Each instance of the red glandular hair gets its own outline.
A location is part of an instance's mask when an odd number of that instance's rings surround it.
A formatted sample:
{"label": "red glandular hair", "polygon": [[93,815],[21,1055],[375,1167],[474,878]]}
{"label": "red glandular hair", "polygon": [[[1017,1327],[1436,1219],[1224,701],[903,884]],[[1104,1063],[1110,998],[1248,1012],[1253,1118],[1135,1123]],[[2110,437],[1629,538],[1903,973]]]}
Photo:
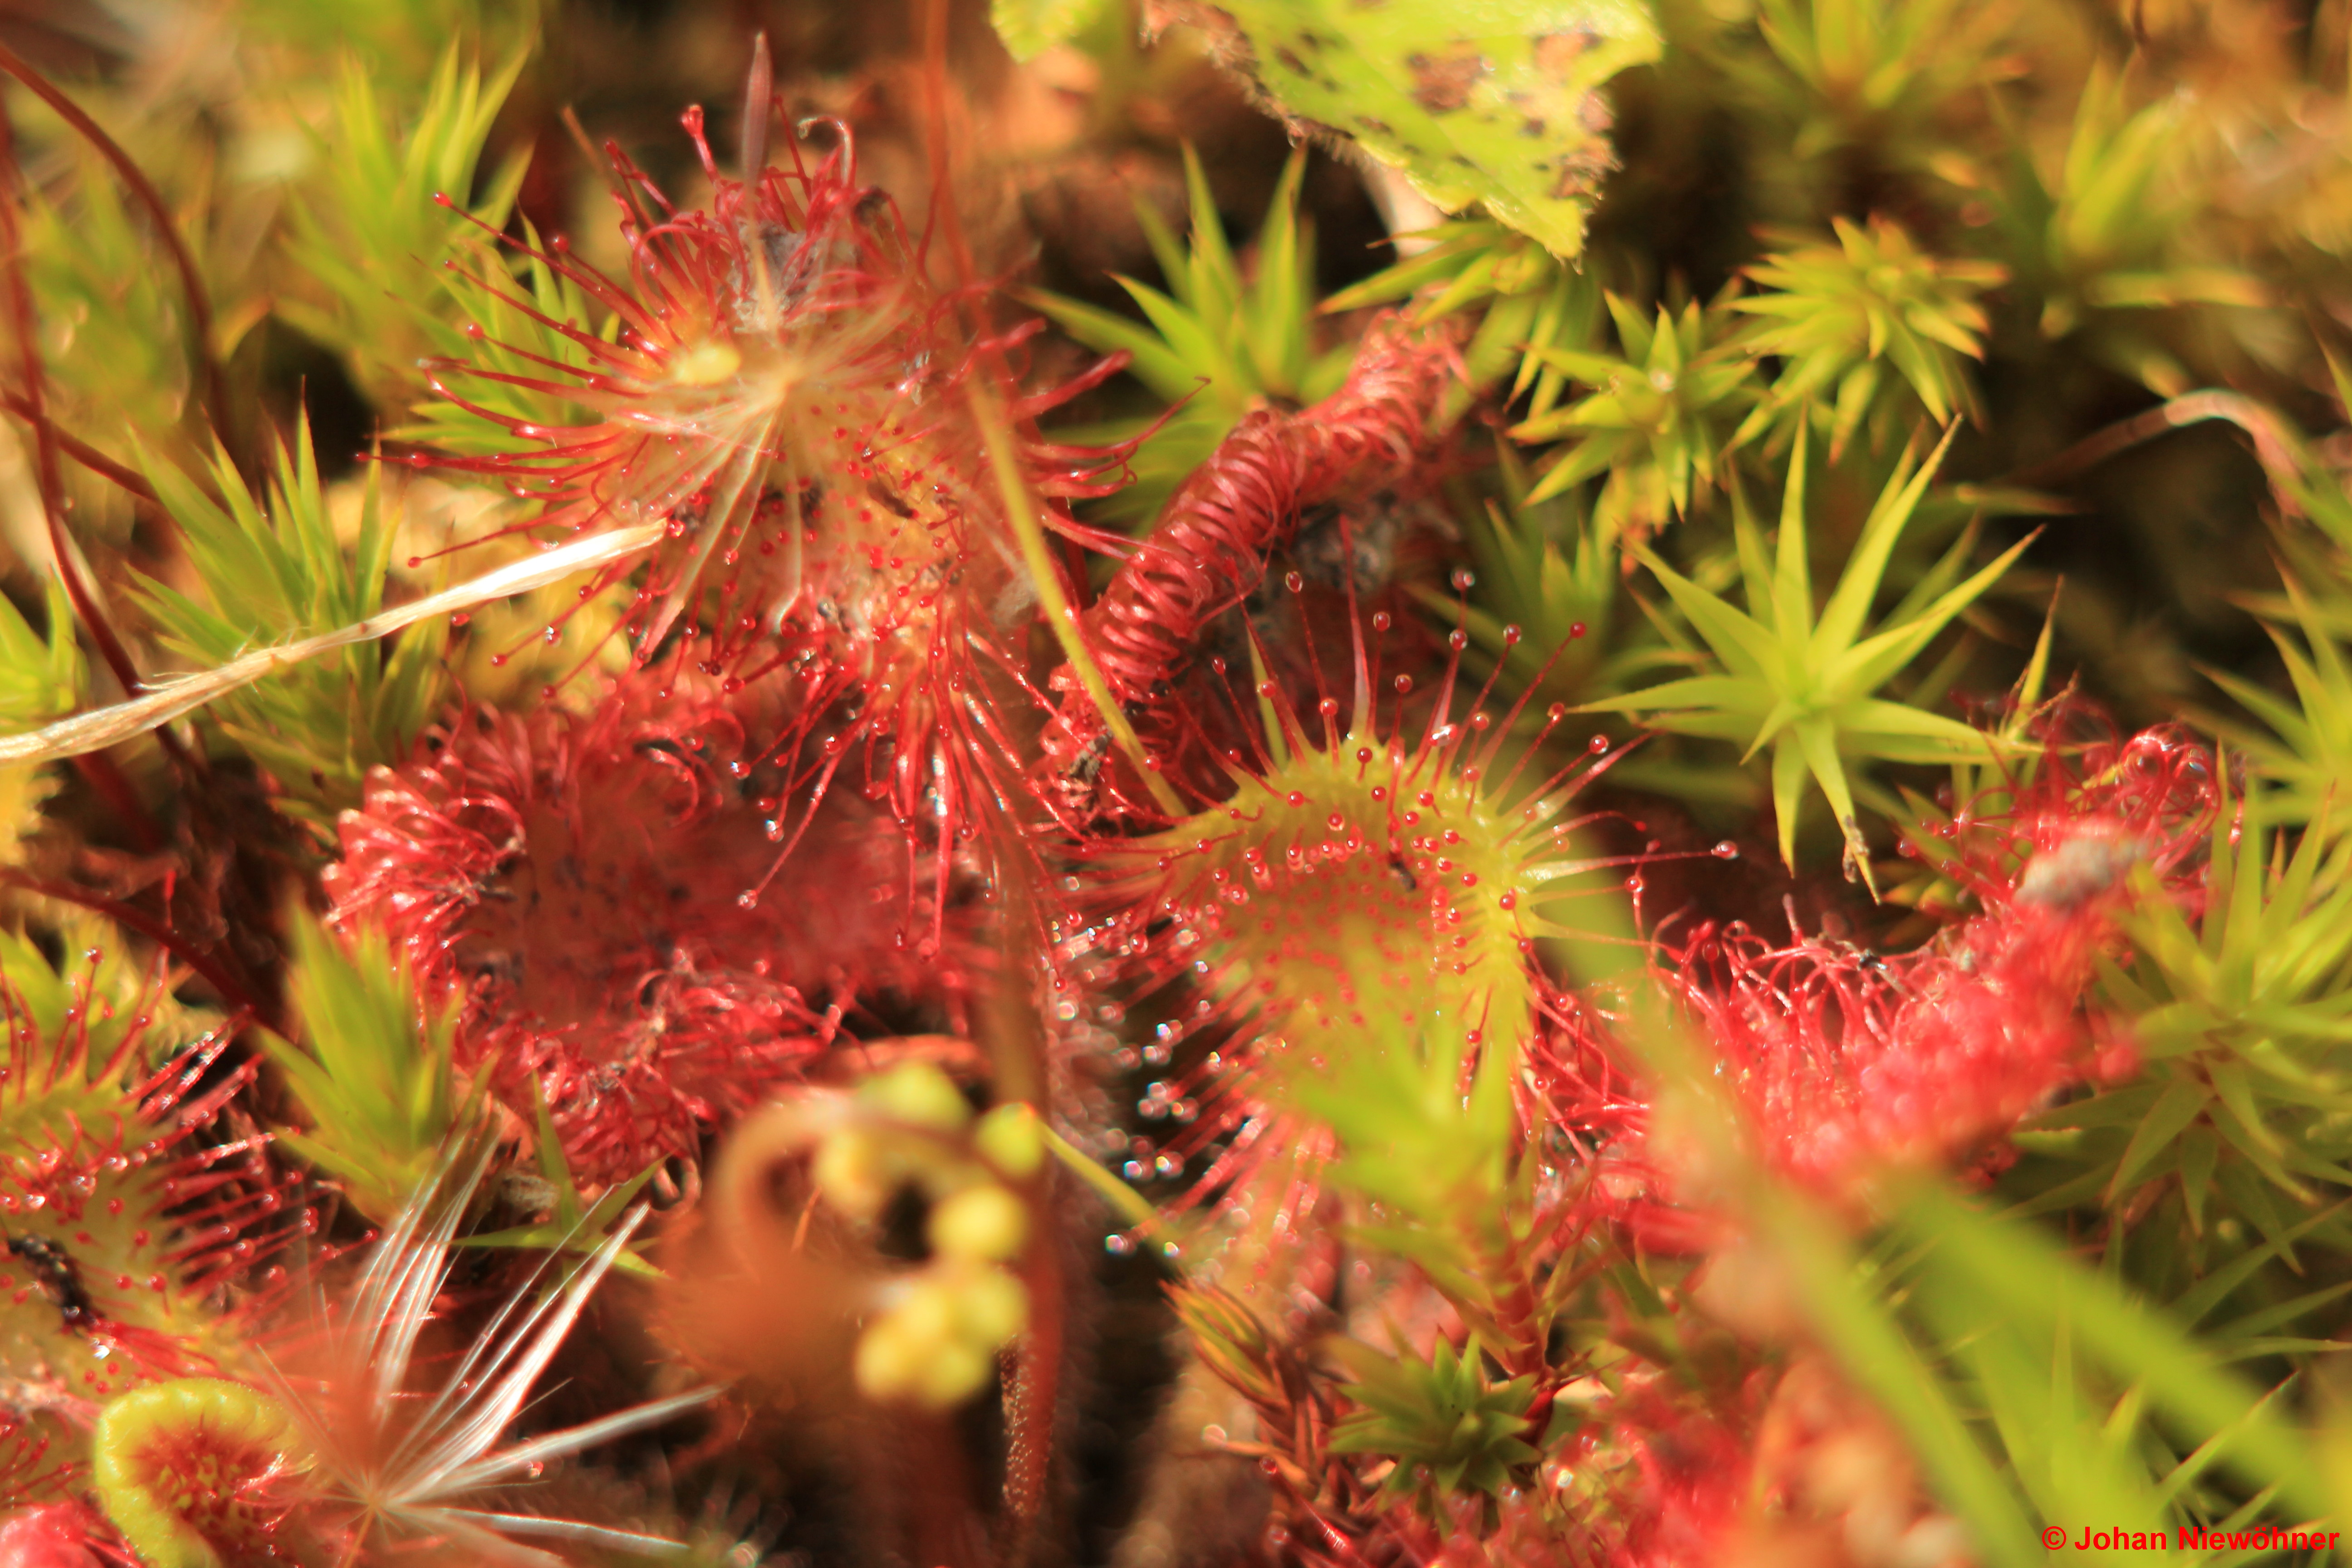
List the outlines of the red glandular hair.
{"label": "red glandular hair", "polygon": [[[1174,682],[1199,652],[1201,635],[1213,618],[1247,597],[1265,580],[1269,554],[1293,538],[1309,510],[1345,499],[1433,489],[1448,439],[1440,414],[1447,393],[1465,378],[1456,337],[1448,324],[1415,331],[1391,318],[1368,331],[1344,385],[1322,402],[1298,411],[1258,410],[1245,417],[1171,497],[1152,531],[1124,560],[1085,619],[1085,636],[1115,700],[1129,712],[1150,754],[1171,768],[1188,732],[1175,703]],[[1068,669],[1055,676],[1059,709],[1045,737],[1045,762],[1067,796],[1073,778],[1093,779],[1108,749],[1103,721]]]}
{"label": "red glandular hair", "polygon": [[1704,931],[1683,952],[1679,976],[1685,1003],[1728,1066],[1770,1161],[1801,1179],[1834,1191],[1876,1164],[1941,1165],[2003,1131],[2076,1071],[2086,1036],[2076,1008],[2102,930],[2095,912],[2019,912],[2002,920],[1972,921],[1934,949],[1884,961],[1819,941],[1776,949],[1751,935]]}
{"label": "red glandular hair", "polygon": [[[436,367],[436,390],[512,433],[514,450],[413,461],[496,477],[536,510],[522,528],[540,534],[657,522],[667,527],[625,620],[644,661],[677,629],[678,666],[729,683],[789,669],[801,683],[800,722],[779,749],[831,731],[809,807],[852,752],[863,752],[869,783],[910,835],[937,847],[942,883],[951,845],[1011,781],[1011,744],[980,692],[974,653],[1033,603],[983,452],[971,383],[1005,375],[1005,356],[1039,324],[990,336],[978,289],[938,289],[887,195],[858,183],[848,131],[824,158],[735,180],[719,174],[694,110],[685,119],[711,184],[707,210],[677,212],[631,162],[612,152],[631,262],[626,280],[607,278],[555,243],[540,258],[619,321],[613,339],[509,300],[572,343],[581,365],[545,360],[530,376],[449,363]],[[1051,498],[1102,492],[1118,455],[1015,440],[1028,489]],[[467,379],[511,384],[594,411],[592,423],[546,426],[499,414],[465,396]],[[1005,412],[1018,436],[1041,411],[1118,369],[1123,359]],[[625,559],[607,568],[604,587],[637,567]]]}
{"label": "red glandular hair", "polygon": [[[0,1409],[0,1515],[45,1503],[54,1503],[75,1497],[83,1483],[87,1465],[54,1451],[53,1440],[35,1426],[31,1418],[14,1410]],[[41,1532],[29,1526],[24,1531],[28,1537]],[[0,1544],[6,1542],[5,1531],[0,1531]],[[0,1562],[14,1561],[0,1555]]]}
{"label": "red glandular hair", "polygon": [[616,1181],[670,1153],[694,1154],[700,1135],[817,1067],[845,1035],[845,1017],[863,1001],[890,992],[953,1013],[968,983],[970,952],[956,935],[946,951],[916,941],[910,931],[961,931],[960,915],[924,908],[898,836],[877,808],[845,793],[833,798],[776,898],[747,901],[743,892],[774,858],[781,807],[776,770],[758,767],[759,690],[724,698],[707,683],[667,685],[645,671],[623,678],[588,714],[542,707],[525,716],[465,711],[429,738],[415,763],[373,777],[362,807],[342,820],[342,859],[324,875],[340,924],[378,923],[400,944],[430,993],[465,997],[457,1043],[462,1067],[490,1061],[497,1092],[527,1119],[535,1079],[582,1180]]}
{"label": "red glandular hair", "polygon": [[[1246,740],[1204,761],[1197,810],[1155,832],[1086,831],[1073,835],[1055,939],[1066,982],[1166,1016],[1142,1060],[1171,1070],[1147,1087],[1136,1114],[1170,1131],[1132,1140],[1126,1175],[1189,1178],[1173,1211],[1214,1200],[1292,1237],[1317,1201],[1321,1168],[1336,1151],[1328,1131],[1285,1109],[1296,1083],[1346,1075],[1388,1026],[1462,1064],[1465,1077],[1543,1108],[1580,1104],[1576,1132],[1588,1142],[1613,1135],[1631,1113],[1620,1086],[1608,1081],[1581,1014],[1549,990],[1535,956],[1537,938],[1571,932],[1585,874],[1622,862],[1579,854],[1590,816],[1570,814],[1581,788],[1614,760],[1587,745],[1558,756],[1547,745],[1567,710],[1555,703],[1538,723],[1519,700],[1492,711],[1493,675],[1462,703],[1459,662],[1468,638],[1457,631],[1433,698],[1413,698],[1412,679],[1399,675],[1383,704],[1378,654],[1392,619],[1381,612],[1349,624],[1347,697],[1335,696],[1316,664],[1311,708],[1269,676],[1250,698],[1222,692]],[[1563,1062],[1603,1075],[1597,1084],[1571,1079]]]}
{"label": "red glandular hair", "polygon": [[1816,939],[1777,949],[1739,927],[1699,930],[1681,949],[1675,977],[1685,1004],[1729,1068],[1762,1135],[1766,1156],[1801,1179],[1834,1193],[1877,1164],[1947,1165],[1999,1138],[2056,1089],[2089,1069],[2109,1077],[2129,1069],[2128,1051],[2113,1048],[2090,1060],[2098,1041],[2081,1005],[2131,866],[2147,863],[2172,897],[2198,899],[2202,868],[2194,859],[2219,799],[2213,756],[2170,729],[2084,738],[2082,715],[2059,711],[2042,727],[2048,746],[2028,778],[2002,784],[1963,810],[1948,834],[1957,852],[1945,868],[1974,895],[1982,912],[1954,923],[1925,948],[1892,958]]}
{"label": "red glandular hair", "polygon": [[67,1500],[26,1508],[0,1519],[0,1561],[14,1568],[139,1568],[139,1561],[108,1522],[86,1503]]}
{"label": "red glandular hair", "polygon": [[2137,864],[2147,864],[2170,896],[2195,899],[2202,884],[2205,841],[2224,791],[2212,748],[2177,726],[2166,725],[2126,734],[2097,707],[2069,693],[2043,705],[2026,728],[2037,749],[1971,799],[1951,804],[1952,816],[1902,849],[1907,858],[1926,858],[1980,908],[1991,911],[2017,900],[2044,907],[2067,907],[2103,897]]}
{"label": "red glandular hair", "polygon": [[[0,1068],[0,1118],[14,1134],[0,1161],[0,1378],[70,1419],[88,1419],[107,1397],[146,1380],[209,1369],[232,1342],[219,1291],[252,1276],[310,1215],[288,1198],[295,1178],[269,1169],[257,1137],[207,1143],[200,1138],[252,1076],[252,1068],[215,1069],[233,1031],[226,1027],[192,1043],[154,1070],[145,1067],[150,1016],[143,1012],[96,1053],[86,987],[60,1025],[45,1026],[0,974],[0,1026],[7,1035]],[[239,1310],[248,1312],[270,1293],[266,1286]]]}

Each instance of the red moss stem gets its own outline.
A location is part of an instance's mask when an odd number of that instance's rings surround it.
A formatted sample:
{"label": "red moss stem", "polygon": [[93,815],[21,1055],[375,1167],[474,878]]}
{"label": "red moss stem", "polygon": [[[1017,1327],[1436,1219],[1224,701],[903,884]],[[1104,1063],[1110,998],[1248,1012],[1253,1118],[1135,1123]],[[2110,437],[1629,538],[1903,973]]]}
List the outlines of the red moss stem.
{"label": "red moss stem", "polygon": [[[229,426],[230,402],[222,369],[212,352],[213,315],[209,296],[194,260],[160,192],[127,153],[92,119],[14,50],[0,43],[0,69],[13,76],[42,100],[110,163],[139,205],[145,210],[171,256],[182,286],[189,315],[192,356],[203,383],[209,423],[244,470],[242,455]],[[10,218],[12,258],[16,256],[13,214]],[[4,156],[14,164],[13,138]]]}
{"label": "red moss stem", "polygon": [[[60,437],[46,413],[46,374],[39,352],[37,312],[26,272],[22,229],[14,192],[0,198],[0,247],[5,247],[8,306],[21,356],[24,388],[19,395],[25,418],[35,433],[37,480],[57,571],[77,614],[100,655],[127,693],[134,696],[148,689],[114,628],[65,522],[67,505],[59,463]],[[12,119],[0,102],[0,180],[22,184]],[[191,767],[191,759],[169,731],[159,731],[158,741],[183,768]],[[0,68],[16,71],[24,63],[0,44]]]}
{"label": "red moss stem", "polygon": [[160,506],[160,498],[142,475],[42,417],[38,407],[27,397],[13,392],[0,392],[0,405],[26,423],[38,435],[46,429],[62,452],[88,469],[110,480],[128,493],[150,504]]}
{"label": "red moss stem", "polygon": [[12,868],[0,868],[0,882],[91,910],[156,942],[213,986],[229,1006],[247,1013],[275,1032],[285,1033],[285,1021],[276,1009],[258,1002],[255,989],[235,971],[233,961],[226,961],[213,950],[196,947],[165,923],[122,901],[68,884],[40,878]]}

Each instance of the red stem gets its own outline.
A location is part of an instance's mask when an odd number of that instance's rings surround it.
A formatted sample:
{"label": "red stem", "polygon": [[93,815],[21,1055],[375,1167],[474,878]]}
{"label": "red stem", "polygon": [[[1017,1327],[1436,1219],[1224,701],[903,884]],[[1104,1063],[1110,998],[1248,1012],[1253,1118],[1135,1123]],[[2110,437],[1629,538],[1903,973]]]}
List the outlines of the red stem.
{"label": "red stem", "polygon": [[[46,412],[46,374],[40,355],[34,299],[26,278],[18,211],[13,192],[0,196],[0,247],[5,247],[8,308],[22,357],[23,390],[10,404],[35,431],[36,471],[57,571],[77,614],[101,657],[127,693],[136,694],[147,689],[99,600],[96,585],[89,580],[65,524],[66,503],[59,464],[60,436]],[[11,118],[0,103],[0,178],[12,174],[21,178]],[[191,758],[168,731],[158,731],[158,740],[179,764],[190,767]],[[0,44],[0,68],[14,70],[24,64]]]}
{"label": "red stem", "polygon": [[[954,200],[952,150],[948,127],[948,42],[950,15],[948,0],[923,0],[924,38],[924,105],[931,189],[922,251],[927,252],[929,235],[937,231],[947,243],[960,298],[977,308],[979,291],[973,289],[974,263]],[[984,330],[985,319],[971,324]]]}
{"label": "red stem", "polygon": [[[212,427],[234,455],[238,451],[228,426],[229,405],[223,371],[212,353],[213,314],[210,300],[195,265],[158,189],[119,144],[83,110],[14,50],[0,42],[0,69],[15,77],[47,104],[110,163],[142,207],[145,208],[178,273],[188,309],[193,355],[205,386],[205,398]],[[14,163],[13,145],[9,146],[5,160]]]}
{"label": "red stem", "polygon": [[194,947],[166,923],[122,901],[67,884],[41,879],[12,868],[0,868],[0,882],[96,912],[156,942],[215,988],[230,1008],[247,1012],[274,1032],[286,1033],[284,1021],[276,1011],[257,1002],[251,988],[210,951]]}
{"label": "red stem", "polygon": [[143,476],[42,417],[33,401],[16,393],[0,393],[0,404],[37,431],[45,426],[51,432],[60,450],[86,468],[103,477],[135,497],[160,508],[160,497]]}
{"label": "red stem", "polygon": [[[997,1556],[1000,1563],[1012,1565],[1027,1561],[1033,1535],[1045,1510],[1055,1446],[1065,1299],[1060,1236],[1040,1222],[1022,1269],[1029,1304],[1029,1324],[1016,1343],[1003,1396],[1007,1439],[1003,1487],[1007,1530]],[[1052,1214],[1051,1195],[1055,1172],[1050,1161],[1032,1199],[1041,1221]]]}
{"label": "red stem", "polygon": [[71,759],[75,769],[114,813],[141,853],[153,854],[163,847],[163,832],[147,812],[120,769],[102,752],[86,752]]}

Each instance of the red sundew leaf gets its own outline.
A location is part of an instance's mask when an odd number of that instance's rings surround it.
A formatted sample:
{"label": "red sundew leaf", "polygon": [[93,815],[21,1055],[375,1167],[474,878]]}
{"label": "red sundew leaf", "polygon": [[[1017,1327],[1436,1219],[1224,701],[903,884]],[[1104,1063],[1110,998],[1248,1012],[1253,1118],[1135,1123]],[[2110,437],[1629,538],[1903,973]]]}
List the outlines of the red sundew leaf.
{"label": "red sundew leaf", "polygon": [[[1954,925],[1929,949],[1883,959],[1833,943],[1801,940],[1780,950],[1745,932],[1701,927],[1676,953],[1675,983],[1730,1072],[1774,1164],[1834,1194],[1885,1164],[1942,1166],[2007,1133],[2055,1088],[2093,1070],[2097,1040],[2081,1006],[2089,986],[2103,973],[2126,869],[2143,861],[2175,880],[2200,841],[2216,799],[2211,755],[2167,730],[2073,745],[2050,743],[2029,769],[1962,811],[1968,828],[1944,863],[1982,902],[1984,913]],[[2059,712],[2043,728],[2051,731],[2077,716]]]}
{"label": "red sundew leaf", "polygon": [[215,1286],[252,1272],[302,1224],[306,1211],[288,1199],[289,1178],[267,1168],[256,1140],[210,1145],[195,1140],[253,1076],[252,1065],[216,1074],[214,1065],[230,1039],[226,1029],[200,1037],[151,1073],[137,1073],[154,1008],[145,1002],[103,1060],[92,1058],[86,994],[57,1029],[44,1030],[14,989],[0,984],[8,1041],[0,1071],[0,1120],[12,1145],[0,1158],[0,1363],[67,1410],[87,1416],[100,1401],[146,1380],[208,1370],[259,1302],[255,1300],[226,1319],[213,1298]]}
{"label": "red sundew leaf", "polygon": [[[537,374],[440,362],[435,385],[448,414],[498,432],[490,451],[410,460],[505,481],[532,510],[519,530],[543,534],[652,524],[664,530],[625,621],[644,661],[678,629],[677,668],[733,683],[789,668],[804,685],[803,721],[793,736],[826,747],[812,800],[855,750],[908,837],[927,845],[962,839],[1013,782],[1006,739],[982,702],[975,650],[985,650],[1026,595],[963,387],[976,376],[993,380],[1037,321],[991,335],[972,328],[973,300],[933,286],[892,202],[859,181],[849,131],[835,122],[835,148],[814,159],[791,142],[792,164],[739,181],[718,174],[695,110],[686,120],[712,184],[706,210],[673,211],[627,160],[614,153],[632,264],[625,279],[604,277],[556,244],[530,258],[618,323],[610,334],[562,320],[496,282],[480,286],[576,352],[577,363],[536,356]],[[1113,488],[1128,450],[1038,447],[1027,454],[1032,489],[1066,497]],[[468,382],[590,410],[591,424],[535,423],[467,395]],[[1066,389],[1023,399],[1015,415],[1024,432]],[[617,584],[637,563],[614,562],[594,586]]]}
{"label": "red sundew leaf", "polygon": [[[1199,637],[1212,617],[1242,600],[1263,582],[1269,552],[1290,537],[1307,510],[1339,497],[1433,486],[1461,397],[1449,398],[1467,378],[1460,361],[1459,323],[1445,322],[1416,331],[1392,320],[1369,332],[1346,382],[1332,396],[1297,413],[1261,411],[1243,420],[1171,498],[1150,534],[1128,555],[1085,620],[1086,636],[1115,700],[1138,717],[1138,730],[1165,772],[1172,772],[1185,729],[1171,698],[1171,682],[1197,656]],[[1067,668],[1054,677],[1060,707],[1043,742],[1049,778],[1079,816],[1093,815],[1096,781],[1106,748],[1101,718]]]}
{"label": "red sundew leaf", "polygon": [[[697,679],[668,684],[646,671],[627,677],[586,715],[550,708],[521,717],[471,711],[452,721],[408,769],[374,776],[363,808],[342,822],[343,858],[325,874],[338,924],[378,924],[404,949],[429,993],[464,997],[456,1050],[462,1073],[491,1063],[492,1089],[523,1119],[543,1093],[573,1169],[590,1186],[624,1182],[667,1155],[695,1156],[701,1134],[823,1066],[862,994],[885,991],[955,1006],[976,963],[963,907],[909,910],[905,843],[874,807],[840,794],[802,808],[822,824],[796,852],[794,897],[748,903],[743,894],[773,865],[789,798],[784,774],[759,762],[750,733],[772,722],[766,687],[725,699]],[[908,931],[926,918],[948,941],[929,949]]]}
{"label": "red sundew leaf", "polygon": [[1835,1193],[1883,1163],[1940,1164],[2005,1131],[2057,1085],[2081,1070],[2089,1038],[2076,1008],[2091,976],[2090,953],[2104,927],[2095,910],[2053,915],[2028,909],[1968,923],[1947,946],[1895,959],[1864,961],[1850,951],[1808,942],[1785,950],[1703,929],[1684,950],[1679,973],[1683,995],[1728,1068],[1763,1136],[1767,1157],[1790,1173]]}
{"label": "red sundew leaf", "polygon": [[138,1568],[138,1562],[107,1523],[79,1501],[65,1501],[27,1508],[0,1521],[0,1561],[16,1568]]}
{"label": "red sundew leaf", "polygon": [[2169,893],[2196,906],[2202,880],[2196,868],[2221,795],[2212,751],[2175,726],[2161,726],[2125,736],[2076,698],[2057,699],[2019,726],[2036,748],[2024,757],[2002,762],[1997,779],[1939,822],[1929,813],[1906,837],[1912,850],[1989,909],[2014,900],[2066,910],[2110,894],[2129,867],[2145,862]]}

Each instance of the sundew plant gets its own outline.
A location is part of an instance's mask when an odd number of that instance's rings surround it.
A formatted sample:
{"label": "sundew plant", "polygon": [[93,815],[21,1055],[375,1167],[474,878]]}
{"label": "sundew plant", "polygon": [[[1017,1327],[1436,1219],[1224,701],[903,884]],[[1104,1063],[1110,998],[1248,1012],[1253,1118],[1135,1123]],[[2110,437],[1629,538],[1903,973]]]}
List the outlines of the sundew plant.
{"label": "sundew plant", "polygon": [[157,0],[13,9],[0,51],[0,1568],[691,1564],[716,1568],[2030,1568],[2051,1560],[2323,1563],[2352,1554],[2352,2],[2341,0]]}

